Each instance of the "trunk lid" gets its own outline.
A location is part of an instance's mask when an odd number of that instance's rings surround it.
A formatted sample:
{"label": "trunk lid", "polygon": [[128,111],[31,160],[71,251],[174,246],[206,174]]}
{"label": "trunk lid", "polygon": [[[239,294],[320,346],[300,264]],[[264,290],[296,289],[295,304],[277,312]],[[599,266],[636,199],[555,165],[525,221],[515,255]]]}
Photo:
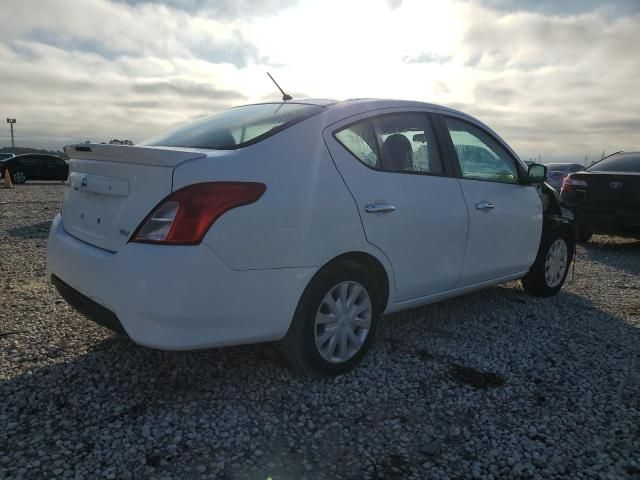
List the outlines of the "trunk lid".
{"label": "trunk lid", "polygon": [[133,232],[156,205],[172,191],[172,178],[174,168],[181,163],[206,156],[204,152],[193,149],[180,149],[156,147],[141,147],[110,145],[83,144],[65,147],[65,152],[70,159],[70,169],[63,196],[61,211],[64,228],[71,235],[96,247],[115,252],[125,245]]}
{"label": "trunk lid", "polygon": [[584,189],[576,192],[575,200],[584,205],[603,206],[614,206],[623,208],[627,207],[636,208],[640,206],[640,173],[634,172],[587,172],[573,173],[570,178],[585,181],[588,186]]}

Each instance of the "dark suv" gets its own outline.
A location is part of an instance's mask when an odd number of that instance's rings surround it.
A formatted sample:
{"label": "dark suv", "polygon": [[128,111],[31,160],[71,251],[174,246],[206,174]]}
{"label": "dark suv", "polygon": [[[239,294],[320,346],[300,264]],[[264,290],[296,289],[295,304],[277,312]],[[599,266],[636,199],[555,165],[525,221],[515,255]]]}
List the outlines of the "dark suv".
{"label": "dark suv", "polygon": [[28,180],[66,180],[68,175],[69,166],[67,161],[61,158],[52,155],[40,154],[25,154],[18,155],[0,162],[0,174],[4,177],[5,170],[9,169],[13,183],[18,184],[24,183]]}

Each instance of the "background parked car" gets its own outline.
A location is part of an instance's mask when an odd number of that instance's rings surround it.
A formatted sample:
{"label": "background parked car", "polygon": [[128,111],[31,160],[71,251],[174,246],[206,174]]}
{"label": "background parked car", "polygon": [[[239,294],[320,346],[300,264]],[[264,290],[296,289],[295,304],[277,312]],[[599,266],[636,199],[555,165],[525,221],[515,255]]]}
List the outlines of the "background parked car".
{"label": "background parked car", "polygon": [[52,155],[38,154],[25,154],[12,157],[5,160],[0,163],[0,173],[4,178],[4,172],[8,168],[11,174],[12,182],[19,184],[25,183],[28,180],[66,180],[68,175],[69,165],[68,161]]}
{"label": "background parked car", "polygon": [[640,152],[619,152],[603,159],[582,172],[570,174],[564,181],[561,192],[561,200],[563,205],[571,209],[575,216],[575,222],[580,231],[579,240],[586,241],[595,233],[640,238]]}
{"label": "background parked car", "polygon": [[559,192],[561,189],[564,178],[571,173],[582,171],[586,168],[584,166],[576,163],[553,163],[547,164],[548,172],[547,184],[549,184]]}

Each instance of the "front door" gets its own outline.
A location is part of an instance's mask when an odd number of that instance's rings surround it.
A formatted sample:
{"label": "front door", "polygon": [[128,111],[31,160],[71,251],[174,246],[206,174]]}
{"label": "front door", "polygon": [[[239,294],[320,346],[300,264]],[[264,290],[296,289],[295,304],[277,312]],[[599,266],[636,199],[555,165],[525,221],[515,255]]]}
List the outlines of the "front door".
{"label": "front door", "polygon": [[367,240],[382,251],[389,259],[395,275],[395,301],[403,301],[449,290],[455,285],[460,275],[466,242],[468,217],[466,205],[457,180],[446,172],[427,113],[410,112],[397,112],[376,116],[361,116],[355,121],[338,123],[325,130],[324,137],[332,157],[359,209]]}
{"label": "front door", "polygon": [[518,169],[518,160],[492,134],[480,126],[453,116],[443,116],[443,123],[453,145],[449,150],[459,164],[459,182],[466,201],[469,213],[469,234],[462,273],[458,286],[462,287],[527,271],[535,259],[540,242],[542,226],[542,203],[534,186],[526,185],[522,169]]}

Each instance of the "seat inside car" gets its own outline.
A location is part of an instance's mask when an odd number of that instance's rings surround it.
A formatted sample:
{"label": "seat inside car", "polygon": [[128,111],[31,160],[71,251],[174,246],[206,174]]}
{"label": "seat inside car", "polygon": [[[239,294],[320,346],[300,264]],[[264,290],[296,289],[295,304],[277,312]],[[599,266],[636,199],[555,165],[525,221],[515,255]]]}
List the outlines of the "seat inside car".
{"label": "seat inside car", "polygon": [[382,158],[383,168],[389,170],[398,171],[411,170],[413,166],[412,149],[410,141],[403,134],[391,134],[384,142],[382,146]]}

